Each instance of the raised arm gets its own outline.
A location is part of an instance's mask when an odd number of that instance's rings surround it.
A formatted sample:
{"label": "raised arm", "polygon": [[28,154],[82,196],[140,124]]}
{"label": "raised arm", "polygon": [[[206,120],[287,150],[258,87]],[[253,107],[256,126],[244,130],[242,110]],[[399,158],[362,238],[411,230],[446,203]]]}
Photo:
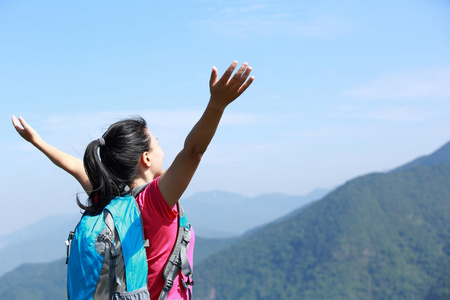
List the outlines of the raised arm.
{"label": "raised arm", "polygon": [[249,76],[252,69],[247,63],[243,64],[233,77],[233,73],[238,63],[234,61],[218,81],[218,70],[213,66],[210,82],[210,88],[211,98],[202,116],[188,135],[184,143],[184,147],[175,159],[171,166],[160,176],[159,183],[160,190],[164,198],[171,207],[175,205],[189,184],[199,164],[202,157],[213,137],[226,107],[243,93],[252,83],[254,78]]}
{"label": "raised arm", "polygon": [[15,116],[12,116],[12,121],[16,130],[24,139],[32,144],[43,153],[57,166],[61,168],[76,178],[88,195],[92,189],[90,182],[84,168],[83,161],[60,150],[46,143],[32,127],[26,123],[26,121],[20,116],[18,120]]}

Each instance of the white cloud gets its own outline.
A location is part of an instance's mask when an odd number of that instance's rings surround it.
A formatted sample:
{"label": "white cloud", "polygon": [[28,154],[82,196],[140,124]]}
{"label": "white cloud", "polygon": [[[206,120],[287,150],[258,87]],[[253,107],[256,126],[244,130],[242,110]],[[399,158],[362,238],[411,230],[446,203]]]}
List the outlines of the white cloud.
{"label": "white cloud", "polygon": [[383,99],[432,99],[450,97],[450,68],[445,68],[421,70],[413,72],[407,73],[388,74],[378,79],[365,83],[358,87],[347,90],[342,94],[364,100]]}
{"label": "white cloud", "polygon": [[418,122],[427,121],[432,118],[436,119],[438,118],[442,119],[442,117],[438,116],[435,109],[425,106],[415,106],[413,102],[411,105],[395,105],[391,103],[387,105],[380,105],[380,107],[374,107],[369,104],[371,103],[360,103],[345,104],[334,108],[334,112],[331,115],[338,118],[345,119],[355,119],[359,120],[364,119],[368,120],[371,119],[385,121],[399,121]]}
{"label": "white cloud", "polygon": [[[138,115],[134,111],[103,111],[101,112],[91,112],[68,114],[70,113],[61,114],[43,119],[41,122],[44,126],[53,128],[59,131],[70,128],[80,130],[80,128],[97,128],[107,126],[117,121],[128,117]],[[140,111],[139,115],[143,117],[147,122],[149,127],[170,128],[191,128],[202,115],[203,110],[197,109],[193,109],[175,110],[171,109],[163,110],[150,110]],[[221,122],[221,126],[237,126],[256,125],[265,122],[266,116],[254,113],[230,112],[225,113]]]}
{"label": "white cloud", "polygon": [[278,2],[268,1],[260,1],[257,5],[253,2],[233,1],[222,2],[222,3],[212,10],[210,17],[205,19],[196,21],[193,26],[207,26],[215,31],[225,35],[237,38],[244,38],[250,36],[283,36],[325,38],[339,34],[351,30],[352,26],[349,27],[348,20],[341,16],[338,11],[340,5],[335,4],[334,13],[329,13],[330,9],[325,9],[318,4],[307,4],[299,2],[285,1]]}
{"label": "white cloud", "polygon": [[223,10],[227,13],[234,14],[246,13],[253,12],[258,12],[262,10],[263,9],[267,8],[267,4],[258,4],[256,5],[252,5],[241,7],[237,6],[239,7],[233,6],[234,7],[229,7],[225,10]]}
{"label": "white cloud", "polygon": [[[104,111],[100,112],[66,113],[60,113],[56,115],[41,116],[36,116],[27,118],[27,122],[38,131],[46,141],[63,150],[81,156],[87,144],[94,139],[98,138],[102,135],[109,125],[119,120],[136,115],[135,111]],[[185,138],[191,129],[196,123],[203,113],[202,109],[164,110],[154,110],[140,111],[139,115],[145,119],[150,130],[158,137],[169,157],[175,155],[180,149]],[[263,114],[227,111],[223,116],[220,126],[222,130],[229,128],[244,127],[252,127],[264,125],[274,121],[274,116],[269,117]],[[8,142],[8,147],[12,147],[20,151],[29,151],[35,149],[29,143],[14,143]],[[12,130],[8,132],[13,136],[18,135]],[[5,147],[6,140],[2,143]]]}
{"label": "white cloud", "polygon": [[380,110],[366,112],[367,117],[375,119],[385,120],[392,121],[424,121],[429,120],[432,114],[416,108],[412,107],[391,107],[393,108],[378,109]]}

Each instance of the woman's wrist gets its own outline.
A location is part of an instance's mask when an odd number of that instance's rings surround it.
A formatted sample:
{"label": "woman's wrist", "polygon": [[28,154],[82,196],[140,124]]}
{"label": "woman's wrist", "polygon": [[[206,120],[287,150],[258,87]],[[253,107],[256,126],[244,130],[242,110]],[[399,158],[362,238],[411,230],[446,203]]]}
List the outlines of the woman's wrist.
{"label": "woman's wrist", "polygon": [[207,106],[207,110],[208,109],[214,110],[218,112],[223,113],[227,105],[228,104],[221,103],[221,101],[216,98],[213,97],[215,96],[211,96],[210,100]]}
{"label": "woman's wrist", "polygon": [[29,142],[32,144],[32,145],[39,149],[40,149],[44,148],[45,144],[46,144],[43,139],[39,136],[34,138]]}

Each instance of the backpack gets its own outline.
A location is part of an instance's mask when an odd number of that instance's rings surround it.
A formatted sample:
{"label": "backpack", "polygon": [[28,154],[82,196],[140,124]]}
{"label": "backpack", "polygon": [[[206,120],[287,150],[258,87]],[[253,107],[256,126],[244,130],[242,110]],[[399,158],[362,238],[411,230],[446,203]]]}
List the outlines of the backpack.
{"label": "backpack", "polygon": [[140,211],[134,198],[130,195],[113,198],[100,214],[96,215],[84,214],[74,232],[69,235],[68,262],[67,280],[68,298],[72,300],[96,299],[133,300],[149,300],[150,296],[147,287],[147,275],[148,269],[146,255],[144,246],[148,246],[148,241],[144,241],[143,230]]}
{"label": "backpack", "polygon": [[[67,243],[67,259],[68,269],[67,286],[69,299],[80,299],[147,300],[151,299],[147,287],[147,275],[148,269],[145,249],[148,245],[148,240],[144,240],[144,236],[141,213],[134,197],[142,191],[148,184],[132,189],[131,194],[114,198],[105,208],[101,214],[93,216],[85,213],[82,217],[74,232],[70,233]],[[165,300],[173,284],[173,281],[180,271],[188,278],[187,282],[181,279],[183,286],[189,291],[189,299],[193,298],[188,286],[194,284],[192,277],[192,270],[186,255],[190,240],[190,226],[181,204],[178,203],[178,233],[175,245],[163,271],[163,276],[165,284],[158,300]]]}

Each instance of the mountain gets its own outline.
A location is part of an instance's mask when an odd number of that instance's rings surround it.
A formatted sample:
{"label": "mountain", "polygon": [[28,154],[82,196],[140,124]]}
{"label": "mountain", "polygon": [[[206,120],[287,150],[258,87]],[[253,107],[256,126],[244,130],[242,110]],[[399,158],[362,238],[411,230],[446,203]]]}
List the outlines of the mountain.
{"label": "mountain", "polygon": [[[0,277],[0,299],[17,300],[29,299],[38,300],[57,300],[67,298],[66,279],[67,266],[64,259],[59,259],[49,263],[26,263],[7,273]],[[194,254],[194,260],[197,264],[210,256],[224,249],[228,248],[239,240],[239,238],[219,239],[208,239],[196,237],[196,250]]]}
{"label": "mountain", "polygon": [[[268,195],[262,195],[254,198],[250,198],[226,192],[216,192],[200,193],[182,200],[183,205],[191,223],[194,227],[197,237],[201,237],[197,242],[202,247],[197,247],[196,256],[197,263],[206,256],[233,243],[233,238],[250,229],[272,221],[308,202],[319,198],[327,192],[326,190],[316,190],[304,196],[292,196],[280,194]],[[69,231],[73,230],[80,219],[81,215],[77,213],[73,215],[54,216],[47,218],[5,236],[0,236],[0,276],[24,263],[33,263],[50,262],[65,256],[66,250],[64,242],[67,238]],[[224,239],[222,242],[216,239]],[[257,211],[253,208],[257,206]]]}
{"label": "mountain", "polygon": [[429,155],[423,156],[416,159],[398,168],[393,170],[393,172],[401,171],[405,170],[419,166],[433,165],[442,164],[449,164],[450,162],[450,142],[448,142],[436,151]]}
{"label": "mountain", "polygon": [[226,249],[230,247],[237,242],[241,238],[237,237],[222,239],[215,239],[199,237],[196,236],[195,242],[194,261],[196,265],[212,255]]}
{"label": "mountain", "polygon": [[235,299],[450,299],[450,280],[449,276],[450,262],[450,164],[435,164],[407,168],[403,171],[392,172],[385,174],[371,174],[349,181],[319,201],[315,202],[284,221],[270,224],[246,239],[238,242],[226,250],[210,257],[196,266],[196,299],[206,300]]}
{"label": "mountain", "polygon": [[[226,243],[224,250],[215,249],[205,255],[206,259],[195,265],[195,299],[203,300],[222,299],[425,299],[450,299],[450,160],[442,159],[441,163],[431,163],[426,158],[415,165],[383,174],[379,173],[365,175],[349,181],[320,200],[313,202],[244,236]],[[26,265],[0,277],[0,299],[28,299],[27,295],[39,288],[43,282],[29,283],[34,279],[46,279],[46,289],[57,292],[66,285],[59,281],[66,269],[62,261],[53,264]],[[36,292],[31,299],[49,299]],[[438,157],[444,157],[449,150],[440,153]],[[436,157],[433,152],[428,158]],[[201,238],[197,246],[201,247]]]}
{"label": "mountain", "polygon": [[[60,216],[47,218],[36,223],[26,228],[0,238],[0,256],[0,277],[17,267],[25,263],[31,265],[53,261],[66,255],[66,247],[64,242],[67,238],[69,231],[74,229],[80,217],[73,218],[73,216]],[[239,238],[236,237],[215,239],[196,236],[196,250],[194,254],[194,259],[196,263],[200,262],[209,256],[234,244]]]}
{"label": "mountain", "polygon": [[24,263],[32,263],[49,262],[64,256],[66,252],[66,247],[64,242],[67,238],[70,231],[74,229],[81,215],[67,215],[50,217],[37,222],[25,228],[4,236],[0,237],[0,276]]}
{"label": "mountain", "polygon": [[51,263],[25,264],[8,273],[0,278],[0,299],[17,300],[24,300],[28,299],[41,300],[54,300],[67,299],[66,280],[66,273],[67,269],[65,264],[65,260],[62,259]]}
{"label": "mountain", "polygon": [[251,198],[236,194],[216,191],[214,192],[198,193],[188,198],[182,200],[183,206],[192,224],[197,235],[207,238],[219,238],[236,237],[251,229],[273,221],[295,210],[312,201],[320,199],[330,191],[321,189],[317,189],[306,195],[302,196],[296,196],[281,194],[266,194]]}

